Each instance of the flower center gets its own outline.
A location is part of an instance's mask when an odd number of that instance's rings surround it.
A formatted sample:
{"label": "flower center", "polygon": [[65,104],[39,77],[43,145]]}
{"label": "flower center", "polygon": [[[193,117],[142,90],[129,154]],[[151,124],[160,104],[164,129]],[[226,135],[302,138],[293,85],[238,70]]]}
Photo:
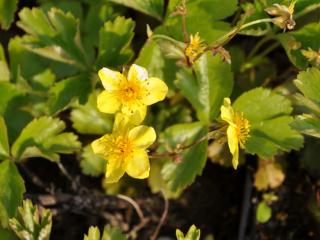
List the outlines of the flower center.
{"label": "flower center", "polygon": [[133,147],[131,142],[128,138],[123,136],[119,136],[115,137],[116,136],[110,136],[109,139],[106,140],[106,157],[110,157],[110,155],[115,158],[122,159],[124,159],[131,155],[133,151]]}
{"label": "flower center", "polygon": [[244,117],[242,112],[241,114],[235,113],[234,120],[235,125],[236,123],[236,127],[237,137],[241,148],[244,148],[244,146],[247,140],[250,136],[249,134],[250,132],[250,125],[249,121],[245,118]]}
{"label": "flower center", "polygon": [[134,102],[141,99],[143,94],[143,89],[141,85],[138,81],[134,80],[130,81],[124,81],[124,82],[120,84],[117,94],[118,97],[121,102],[126,102],[126,103],[130,102]]}
{"label": "flower center", "polygon": [[193,63],[197,58],[198,57],[204,52],[205,48],[205,46],[198,33],[194,36],[192,34],[190,38],[190,42],[187,46],[185,50],[185,54],[188,58],[191,63]]}

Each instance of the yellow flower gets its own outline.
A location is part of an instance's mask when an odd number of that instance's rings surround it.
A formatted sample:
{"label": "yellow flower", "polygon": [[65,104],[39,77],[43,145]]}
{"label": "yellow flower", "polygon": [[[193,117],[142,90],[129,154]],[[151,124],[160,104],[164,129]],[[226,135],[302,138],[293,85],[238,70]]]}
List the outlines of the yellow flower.
{"label": "yellow flower", "polygon": [[243,117],[243,114],[238,114],[240,113],[235,112],[231,106],[231,102],[229,98],[224,98],[224,103],[222,107],[221,105],[221,118],[229,124],[228,128],[227,129],[227,134],[228,144],[230,151],[233,156],[232,163],[234,168],[236,169],[238,165],[239,153],[239,144],[242,149],[244,149],[245,145],[245,144],[249,136],[250,128],[250,124],[248,120]]}
{"label": "yellow flower", "polygon": [[100,138],[94,141],[91,145],[94,153],[102,156],[107,160],[106,179],[106,183],[111,183],[116,182],[123,176],[125,172],[133,178],[143,179],[149,176],[150,165],[146,149],[156,140],[156,134],[153,128],[141,125],[142,126],[135,126],[129,119],[129,117],[119,112],[116,116],[112,134],[107,134]]}
{"label": "yellow flower", "polygon": [[266,8],[265,10],[269,15],[276,16],[273,20],[273,23],[282,29],[286,30],[287,29],[292,30],[295,26],[296,24],[293,18],[294,9],[296,1],[292,1],[288,8],[286,5],[273,4],[271,7]]}
{"label": "yellow flower", "polygon": [[127,115],[133,116],[134,115],[139,118],[140,122],[143,120],[146,114],[146,106],[153,104],[164,99],[167,93],[168,89],[167,85],[161,80],[157,78],[149,78],[147,70],[137,65],[133,64],[130,68],[127,76],[125,76],[119,72],[114,71],[107,68],[102,68],[98,73],[99,76],[105,89],[98,97],[97,102],[97,106],[100,111],[111,114],[119,111]]}
{"label": "yellow flower", "polygon": [[185,50],[185,54],[191,63],[195,63],[193,62],[205,51],[206,47],[199,35],[199,33],[197,33],[193,36],[192,34],[190,37],[190,41],[187,46]]}

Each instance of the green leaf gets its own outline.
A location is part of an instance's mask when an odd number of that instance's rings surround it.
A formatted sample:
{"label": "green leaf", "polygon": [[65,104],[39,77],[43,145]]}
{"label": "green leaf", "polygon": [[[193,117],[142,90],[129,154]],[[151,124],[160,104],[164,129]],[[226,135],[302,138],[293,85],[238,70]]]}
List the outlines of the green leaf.
{"label": "green leaf", "polygon": [[59,9],[53,8],[48,12],[48,17],[40,8],[24,8],[19,13],[20,21],[17,22],[17,25],[29,34],[29,38],[25,38],[25,42],[29,47],[30,50],[45,57],[75,65],[80,68],[83,69],[89,68],[88,58],[84,51],[80,37],[79,26],[79,20],[74,17],[70,12],[66,13]]}
{"label": "green leaf", "polygon": [[8,160],[6,160],[0,163],[0,221],[0,225],[5,228],[8,226],[9,218],[14,217],[16,213],[17,207],[21,204],[25,190],[24,182],[17,169],[14,163]]}
{"label": "green leaf", "polygon": [[56,83],[49,91],[50,96],[49,99],[49,110],[50,114],[53,114],[64,109],[73,99],[79,98],[79,103],[86,103],[89,94],[92,88],[89,74],[83,72],[82,74],[62,80]]}
{"label": "green leaf", "polygon": [[294,83],[297,87],[304,95],[306,97],[317,103],[320,107],[320,70],[316,68],[313,67],[299,73],[296,80],[294,80]]}
{"label": "green leaf", "polygon": [[257,154],[261,157],[270,157],[275,155],[279,151],[289,151],[293,149],[296,150],[303,146],[303,138],[297,131],[293,130],[290,126],[294,119],[290,115],[292,108],[289,100],[282,96],[275,93],[270,90],[261,88],[256,88],[242,94],[235,102],[233,106],[236,111],[242,112],[245,118],[249,120],[251,126],[250,129],[250,136],[246,142],[245,149],[248,153]]}
{"label": "green leaf", "polygon": [[156,19],[161,20],[162,20],[164,5],[164,1],[162,0],[109,0],[111,1],[129,7],[146,14],[156,18]]}
{"label": "green leaf", "polygon": [[77,140],[77,136],[72,133],[62,132],[65,128],[64,122],[54,118],[48,117],[40,117],[42,118],[35,119],[26,126],[21,133],[14,143],[11,150],[14,157],[18,160],[25,158],[37,156],[41,156],[53,161],[58,161],[60,156],[56,153],[71,153],[79,149],[81,145],[79,141]]}
{"label": "green leaf", "polygon": [[51,211],[43,208],[42,207],[40,212],[38,206],[34,206],[30,200],[24,200],[22,207],[18,208],[19,212],[18,217],[9,219],[9,224],[11,228],[20,239],[30,239],[45,240],[49,240],[52,227],[52,215]]}
{"label": "green leaf", "polygon": [[[164,179],[168,185],[171,191],[175,192],[184,189],[194,181],[197,175],[200,175],[205,165],[207,157],[207,142],[206,140],[189,148],[183,151],[180,156],[182,161],[179,163],[175,163],[171,161],[164,165],[161,173]],[[170,127],[166,129],[161,137],[161,142],[165,146],[169,146],[172,150],[179,144],[187,145],[192,143],[207,134],[207,128],[203,126],[203,124],[199,122],[183,124],[178,124]]]}
{"label": "green leaf", "polygon": [[1,28],[5,30],[9,29],[10,26],[14,19],[14,14],[17,9],[18,5],[18,0],[0,0],[0,24]]}
{"label": "green leaf", "polygon": [[104,229],[103,234],[101,239],[100,236],[101,235],[99,230],[98,227],[90,227],[89,230],[88,235],[86,235],[84,236],[84,240],[122,240],[126,240],[125,236],[124,236],[118,228],[112,228],[108,226],[107,225]]}
{"label": "green leaf", "polygon": [[111,115],[100,112],[97,108],[97,97],[95,93],[94,93],[89,96],[88,102],[84,105],[78,105],[74,106],[71,112],[71,121],[73,122],[73,126],[79,133],[86,134],[95,134],[99,135],[104,134],[112,129],[113,123],[113,119]]}
{"label": "green leaf", "polygon": [[148,70],[148,75],[159,78],[165,81],[168,86],[170,90],[174,90],[175,86],[173,82],[175,79],[178,68],[174,60],[169,59],[165,58],[165,57],[157,43],[153,41],[147,41],[140,52],[138,57],[135,62],[137,64],[144,67]]}
{"label": "green leaf", "polygon": [[6,81],[6,82],[10,80],[10,73],[5,56],[4,50],[1,44],[0,45],[0,82],[2,81]]}
{"label": "green leaf", "polygon": [[118,16],[113,22],[109,21],[104,24],[99,33],[99,45],[98,56],[96,64],[97,68],[99,69],[105,66],[109,66],[114,67],[127,63],[133,56],[133,52],[130,48],[130,44],[132,39],[134,35],[134,31],[135,23],[130,19],[126,19],[122,16]]}
{"label": "green leaf", "polygon": [[285,49],[288,56],[292,63],[298,67],[303,69],[308,67],[309,63],[307,58],[302,54],[301,50],[308,50],[310,49],[317,52],[320,48],[320,27],[318,23],[310,23],[298,30],[285,33],[278,35],[279,40]]}
{"label": "green leaf", "polygon": [[205,123],[208,124],[217,116],[224,98],[229,96],[232,90],[233,84],[233,77],[230,64],[223,62],[220,56],[214,56],[210,53],[206,53],[197,60],[193,68],[195,75],[190,69],[183,69],[178,72],[176,85],[181,89],[182,93],[189,101],[196,110],[198,118]]}
{"label": "green leaf", "polygon": [[3,159],[9,157],[9,144],[8,140],[7,129],[6,124],[3,118],[3,117],[0,116],[0,159]]}
{"label": "green leaf", "polygon": [[176,234],[177,240],[200,240],[200,229],[197,229],[195,225],[192,225],[189,229],[186,235],[184,237],[184,234],[178,229],[176,230]]}
{"label": "green leaf", "polygon": [[297,116],[294,122],[292,122],[291,126],[298,131],[304,134],[319,138],[320,138],[320,119],[313,116],[309,114],[302,114],[304,115]]}
{"label": "green leaf", "polygon": [[265,201],[263,201],[259,203],[257,208],[256,217],[257,221],[261,223],[265,223],[268,222],[272,215],[272,210]]}
{"label": "green leaf", "polygon": [[82,153],[80,165],[83,173],[87,175],[94,176],[98,176],[103,174],[106,170],[106,160],[98,155],[93,153],[93,151],[91,145],[89,144],[83,149],[83,153]]}
{"label": "green leaf", "polygon": [[0,236],[1,236],[3,240],[19,240],[19,239],[12,231],[8,229],[4,229],[0,227]]}

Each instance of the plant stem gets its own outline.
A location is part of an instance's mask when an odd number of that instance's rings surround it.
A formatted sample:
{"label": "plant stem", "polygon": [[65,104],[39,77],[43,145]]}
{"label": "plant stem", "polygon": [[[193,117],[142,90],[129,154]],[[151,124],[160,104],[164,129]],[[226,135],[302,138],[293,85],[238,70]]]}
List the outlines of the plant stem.
{"label": "plant stem", "polygon": [[320,8],[320,3],[316,3],[318,4],[314,4],[309,6],[305,8],[300,12],[294,15],[295,17],[295,19],[297,19],[317,9],[318,8]]}
{"label": "plant stem", "polygon": [[165,196],[164,192],[162,190],[162,193],[165,205],[164,206],[164,210],[162,214],[161,218],[154,233],[153,234],[150,239],[152,240],[156,240],[161,228],[163,225],[167,217],[169,209],[169,201]]}

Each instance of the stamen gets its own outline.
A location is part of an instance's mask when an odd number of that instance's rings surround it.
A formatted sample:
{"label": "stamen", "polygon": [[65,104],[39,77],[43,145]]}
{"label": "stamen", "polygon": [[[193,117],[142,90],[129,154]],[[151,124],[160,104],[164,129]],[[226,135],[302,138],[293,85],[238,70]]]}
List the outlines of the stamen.
{"label": "stamen", "polygon": [[235,116],[234,120],[236,125],[237,133],[238,138],[241,149],[242,147],[243,149],[247,140],[250,136],[249,134],[250,132],[250,125],[249,121],[245,118],[244,119],[243,113],[239,114],[240,113],[236,113]]}

